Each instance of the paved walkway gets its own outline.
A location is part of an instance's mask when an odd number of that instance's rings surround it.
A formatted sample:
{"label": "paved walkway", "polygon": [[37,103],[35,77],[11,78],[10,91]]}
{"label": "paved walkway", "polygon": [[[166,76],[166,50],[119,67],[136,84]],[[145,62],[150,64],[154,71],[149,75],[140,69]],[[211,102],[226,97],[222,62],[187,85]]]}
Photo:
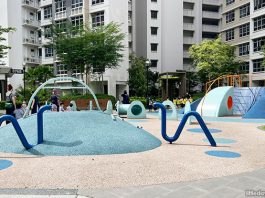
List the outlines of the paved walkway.
{"label": "paved walkway", "polygon": [[256,170],[256,171],[218,178],[188,182],[183,182],[171,184],[153,185],[149,186],[120,188],[102,189],[85,189],[81,190],[77,189],[61,190],[52,190],[44,189],[40,190],[22,189],[0,189],[0,197],[3,198],[34,198],[43,198],[48,197],[55,198],[59,197],[64,198],[81,198],[85,197],[94,198],[158,198],[174,198],[178,197],[199,198],[232,198],[255,197],[265,197],[265,169]]}

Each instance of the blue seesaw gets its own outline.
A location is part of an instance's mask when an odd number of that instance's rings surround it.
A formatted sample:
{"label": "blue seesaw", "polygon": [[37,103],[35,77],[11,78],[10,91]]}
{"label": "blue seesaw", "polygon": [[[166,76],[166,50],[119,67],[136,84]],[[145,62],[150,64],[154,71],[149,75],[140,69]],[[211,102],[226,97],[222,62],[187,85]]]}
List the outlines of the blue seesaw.
{"label": "blue seesaw", "polygon": [[169,137],[167,134],[166,129],[166,109],[164,105],[160,103],[156,102],[153,106],[161,109],[161,125],[162,137],[171,144],[178,139],[187,121],[190,116],[194,116],[197,120],[205,134],[211,145],[211,146],[216,147],[216,143],[210,132],[202,118],[199,113],[198,113],[194,111],[190,111],[185,114],[184,115],[180,123],[174,136],[173,137]]}

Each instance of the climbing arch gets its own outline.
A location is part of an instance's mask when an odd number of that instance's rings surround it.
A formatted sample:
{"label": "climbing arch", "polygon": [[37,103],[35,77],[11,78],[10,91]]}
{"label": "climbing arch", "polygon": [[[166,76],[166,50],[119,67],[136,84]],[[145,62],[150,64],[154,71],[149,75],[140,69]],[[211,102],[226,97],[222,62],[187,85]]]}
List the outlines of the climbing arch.
{"label": "climbing arch", "polygon": [[[57,77],[55,78],[49,79],[49,80],[39,86],[32,95],[28,103],[28,106],[30,107],[34,98],[38,93],[41,89],[77,89],[85,89],[89,91],[93,97],[96,103],[97,107],[97,109],[101,111],[101,109],[99,105],[98,101],[94,93],[90,87],[80,80],[77,79],[72,77]],[[63,86],[51,86],[51,84],[55,84],[58,81],[72,81],[77,82],[82,85],[80,86],[75,87]],[[28,115],[29,112],[29,108],[28,108],[24,114],[23,118]]]}

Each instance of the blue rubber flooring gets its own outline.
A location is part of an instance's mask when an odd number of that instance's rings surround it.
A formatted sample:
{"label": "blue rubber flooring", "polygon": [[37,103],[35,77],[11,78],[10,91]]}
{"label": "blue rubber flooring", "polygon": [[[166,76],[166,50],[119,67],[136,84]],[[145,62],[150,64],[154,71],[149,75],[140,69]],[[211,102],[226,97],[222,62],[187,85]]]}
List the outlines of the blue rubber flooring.
{"label": "blue rubber flooring", "polygon": [[[118,119],[114,122],[111,116],[97,111],[85,111],[83,112],[63,112],[59,113],[49,112],[44,113],[44,143],[33,147],[32,149],[26,150],[22,145],[12,125],[8,124],[7,126],[0,128],[0,152],[24,154],[60,156],[83,155],[100,155],[117,154],[141,152],[157,148],[161,145],[161,141],[152,135],[142,129],[137,128],[129,123]],[[37,122],[36,115],[24,119],[20,119],[19,123],[27,139],[30,144],[36,144],[37,140]]]}

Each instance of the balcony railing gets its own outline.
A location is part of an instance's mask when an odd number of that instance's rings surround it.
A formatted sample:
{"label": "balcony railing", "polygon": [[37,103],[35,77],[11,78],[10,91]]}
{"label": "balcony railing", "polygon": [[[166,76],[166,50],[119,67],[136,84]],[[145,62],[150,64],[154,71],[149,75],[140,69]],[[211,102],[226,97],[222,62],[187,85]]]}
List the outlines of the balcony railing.
{"label": "balcony railing", "polygon": [[28,7],[36,9],[39,9],[39,2],[38,4],[37,0],[22,0],[22,6]]}
{"label": "balcony railing", "polygon": [[183,15],[186,16],[194,16],[195,14],[194,15],[194,10],[190,9],[184,9],[183,11]]}
{"label": "balcony railing", "polygon": [[71,15],[78,15],[83,13],[83,7],[77,7],[79,8],[75,8],[71,9]]}
{"label": "balcony railing", "polygon": [[24,57],[24,62],[30,64],[40,64],[41,62],[42,61],[38,58],[32,57]]}
{"label": "balcony railing", "polygon": [[192,37],[184,37],[183,42],[185,44],[194,44],[195,42],[194,38]]}
{"label": "balcony railing", "polygon": [[26,44],[38,46],[41,44],[41,41],[37,39],[33,38],[27,38],[27,37],[23,39],[23,43]]}
{"label": "balcony railing", "polygon": [[211,25],[202,25],[202,30],[205,32],[215,32],[213,33],[218,32],[221,30],[219,30],[219,26]]}
{"label": "balcony railing", "polygon": [[186,30],[194,30],[194,24],[188,23],[184,23],[183,25],[183,29]]}
{"label": "balcony railing", "polygon": [[185,58],[189,58],[190,57],[188,51],[183,51],[183,57]]}
{"label": "balcony railing", "polygon": [[28,19],[24,19],[23,22],[24,26],[25,25],[36,27],[39,27],[40,26],[40,22],[36,20]]}
{"label": "balcony railing", "polygon": [[202,2],[203,4],[212,5],[220,5],[222,0],[203,0]]}
{"label": "balcony railing", "polygon": [[66,12],[67,11],[62,11],[64,12],[59,12],[55,13],[55,19],[57,20],[58,19],[62,19],[67,17]]}
{"label": "balcony railing", "polygon": [[203,11],[202,14],[203,19],[204,18],[219,19],[221,18],[221,14],[220,16],[219,12],[213,12],[207,11]]}

